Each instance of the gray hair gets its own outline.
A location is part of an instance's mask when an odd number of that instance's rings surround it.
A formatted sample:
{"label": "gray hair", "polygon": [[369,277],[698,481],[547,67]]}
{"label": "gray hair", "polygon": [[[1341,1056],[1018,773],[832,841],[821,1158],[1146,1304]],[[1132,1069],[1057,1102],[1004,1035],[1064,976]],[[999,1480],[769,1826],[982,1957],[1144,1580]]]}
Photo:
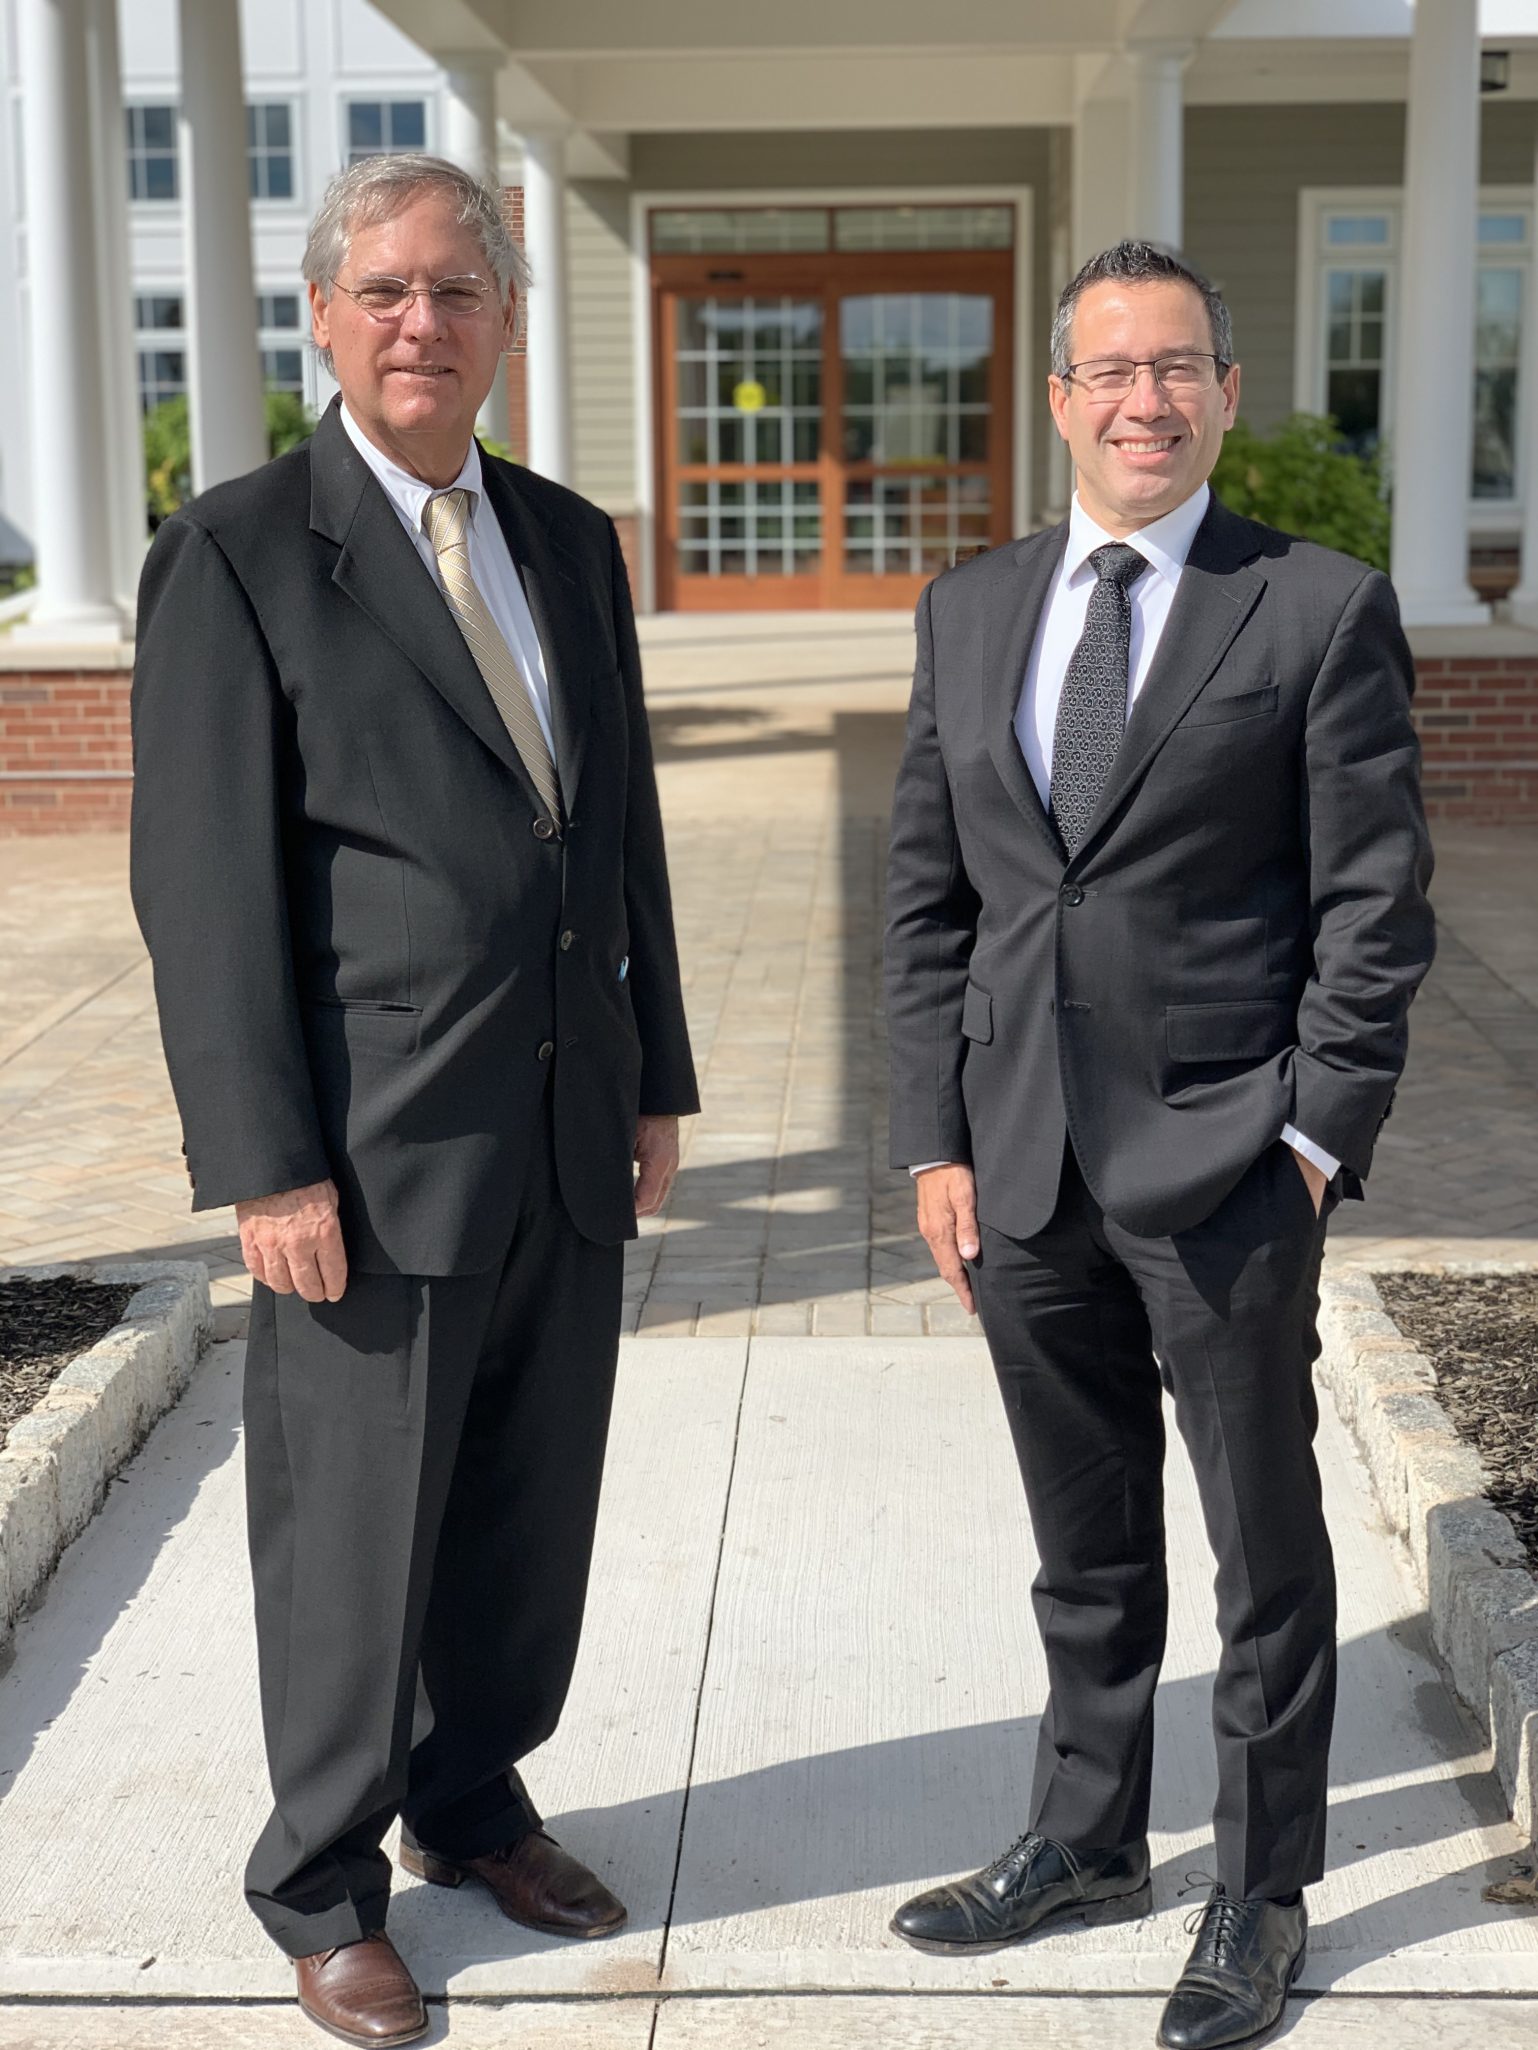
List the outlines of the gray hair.
{"label": "gray hair", "polygon": [[[531,281],[528,263],[505,218],[499,190],[447,160],[419,153],[393,153],[364,157],[331,178],[311,226],[302,261],[302,276],[329,301],[334,280],[346,260],[354,233],[394,218],[425,192],[441,192],[456,206],[458,223],[473,230],[502,298],[512,288],[521,306]],[[328,373],[334,369],[329,348],[317,352]]]}
{"label": "gray hair", "polygon": [[1126,239],[1090,258],[1061,293],[1051,331],[1051,369],[1056,376],[1066,375],[1071,359],[1073,322],[1078,302],[1089,289],[1101,283],[1139,284],[1174,280],[1191,286],[1201,297],[1209,322],[1213,353],[1218,358],[1220,376],[1235,361],[1231,315],[1221,295],[1206,277],[1164,248],[1145,241]]}

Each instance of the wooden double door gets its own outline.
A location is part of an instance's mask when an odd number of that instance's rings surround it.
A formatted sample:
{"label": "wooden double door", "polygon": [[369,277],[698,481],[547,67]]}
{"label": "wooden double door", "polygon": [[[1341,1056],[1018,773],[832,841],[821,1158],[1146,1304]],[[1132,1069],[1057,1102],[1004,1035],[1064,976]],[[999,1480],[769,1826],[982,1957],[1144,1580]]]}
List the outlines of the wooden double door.
{"label": "wooden double door", "polygon": [[1012,250],[822,255],[654,256],[653,264],[658,462],[658,603],[665,610],[910,606],[929,577],[961,556],[1006,540],[1011,531],[1014,254]]}

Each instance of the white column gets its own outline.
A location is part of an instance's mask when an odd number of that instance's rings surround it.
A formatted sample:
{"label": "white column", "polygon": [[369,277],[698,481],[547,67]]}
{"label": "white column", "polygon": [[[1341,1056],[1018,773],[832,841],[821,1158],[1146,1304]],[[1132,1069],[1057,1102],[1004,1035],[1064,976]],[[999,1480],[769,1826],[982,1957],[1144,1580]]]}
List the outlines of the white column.
{"label": "white column", "polygon": [[[1528,295],[1524,313],[1523,350],[1519,379],[1519,412],[1524,424],[1523,444],[1518,455],[1523,494],[1523,513],[1520,580],[1509,596],[1509,612],[1513,623],[1538,630],[1538,263],[1530,266]],[[1538,204],[1538,161],[1534,161],[1533,198]]]}
{"label": "white column", "polygon": [[572,432],[570,394],[568,298],[565,227],[566,195],[565,138],[561,133],[527,134],[522,137],[525,243],[534,280],[529,295],[527,331],[528,458],[531,469],[560,483],[572,483]]}
{"label": "white column", "polygon": [[122,624],[114,600],[107,499],[101,488],[101,452],[105,436],[93,188],[89,152],[79,147],[89,116],[85,35],[78,0],[21,0],[19,10],[29,291],[31,444],[34,464],[34,537],[38,567],[38,594],[28,622],[14,631],[30,640],[116,641]]}
{"label": "white column", "polygon": [[181,0],[181,168],[186,245],[189,391],[194,488],[198,491],[259,466],[267,457],[251,238],[245,107],[237,0]]}
{"label": "white column", "polygon": [[1468,518],[1472,458],[1479,112],[1478,0],[1419,0],[1412,32],[1404,188],[1403,255],[1398,271],[1398,362],[1391,443],[1393,504],[1392,574],[1406,624],[1474,625],[1489,618],[1467,578]]}
{"label": "white column", "polygon": [[146,486],[136,364],[129,245],[128,191],[118,23],[116,0],[86,0],[86,46],[100,292],[103,405],[106,428],[104,450],[114,595],[127,623],[133,622],[137,583],[147,544]]}
{"label": "white column", "polygon": [[[443,154],[451,161],[497,189],[501,188],[495,107],[496,79],[502,60],[496,53],[476,51],[438,56],[445,73]],[[496,380],[477,417],[477,430],[484,436],[505,446],[510,438],[505,359],[499,366]]]}
{"label": "white column", "polygon": [[1129,233],[1178,251],[1183,241],[1184,119],[1183,74],[1195,51],[1192,42],[1160,39],[1128,45],[1132,82],[1129,214]]}
{"label": "white column", "polygon": [[1073,134],[1072,242],[1074,271],[1093,255],[1108,248],[1132,232],[1128,100],[1097,94],[1080,105]]}

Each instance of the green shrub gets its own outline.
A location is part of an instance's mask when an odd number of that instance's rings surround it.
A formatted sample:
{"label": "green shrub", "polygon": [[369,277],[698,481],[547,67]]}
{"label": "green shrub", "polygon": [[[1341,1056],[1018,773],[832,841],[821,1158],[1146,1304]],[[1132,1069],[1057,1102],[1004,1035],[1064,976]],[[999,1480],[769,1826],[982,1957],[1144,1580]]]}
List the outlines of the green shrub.
{"label": "green shrub", "polygon": [[191,494],[191,448],[188,400],[184,397],[176,397],[163,402],[144,417],[143,430],[148,508],[151,526],[175,512]]}
{"label": "green shrub", "polygon": [[[143,433],[148,511],[152,527],[175,511],[192,495],[190,418],[187,398],[180,396],[164,401],[144,418]],[[276,457],[302,442],[313,433],[315,422],[298,396],[288,391],[269,391],[263,396],[269,455]]]}
{"label": "green shrub", "polygon": [[1341,550],[1385,571],[1389,567],[1390,513],[1379,456],[1361,457],[1339,447],[1337,424],[1325,417],[1299,413],[1266,435],[1259,435],[1240,422],[1228,433],[1211,481],[1220,499],[1234,511],[1284,531]]}

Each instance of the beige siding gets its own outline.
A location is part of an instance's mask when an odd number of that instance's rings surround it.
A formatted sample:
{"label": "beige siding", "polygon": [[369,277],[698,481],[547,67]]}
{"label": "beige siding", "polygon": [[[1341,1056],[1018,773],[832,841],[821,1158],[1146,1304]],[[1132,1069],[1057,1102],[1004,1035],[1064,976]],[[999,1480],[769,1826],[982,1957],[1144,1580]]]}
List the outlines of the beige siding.
{"label": "beige siding", "polygon": [[629,239],[629,188],[614,182],[574,181],[568,189],[568,233],[575,488],[616,516],[633,512],[636,504],[634,358]]}
{"label": "beige siding", "polygon": [[[1248,419],[1262,428],[1285,416],[1293,406],[1299,194],[1304,186],[1399,185],[1402,175],[1404,115],[1398,104],[1194,107],[1185,122],[1187,251],[1222,287],[1234,313]],[[1045,503],[1051,426],[1044,399],[1047,336],[1051,316],[1050,237],[1053,130],[954,131],[644,135],[632,138],[633,189],[723,195],[735,190],[964,185],[1029,186],[1035,195],[1027,386],[1032,395],[1032,506]],[[636,506],[634,357],[629,246],[631,185],[586,180],[572,185],[569,208],[577,487],[616,515]],[[1483,108],[1481,177],[1488,183],[1525,185],[1532,181],[1538,105],[1495,100]]]}
{"label": "beige siding", "polygon": [[[1289,414],[1293,407],[1300,190],[1305,187],[1400,186],[1403,173],[1404,109],[1395,103],[1362,105],[1199,107],[1188,110],[1186,125],[1186,238],[1188,254],[1221,288],[1234,316],[1237,350],[1243,366],[1243,411],[1249,422],[1263,429]],[[1492,103],[1483,109],[1481,177],[1487,184],[1531,184],[1538,110],[1532,103]]]}

